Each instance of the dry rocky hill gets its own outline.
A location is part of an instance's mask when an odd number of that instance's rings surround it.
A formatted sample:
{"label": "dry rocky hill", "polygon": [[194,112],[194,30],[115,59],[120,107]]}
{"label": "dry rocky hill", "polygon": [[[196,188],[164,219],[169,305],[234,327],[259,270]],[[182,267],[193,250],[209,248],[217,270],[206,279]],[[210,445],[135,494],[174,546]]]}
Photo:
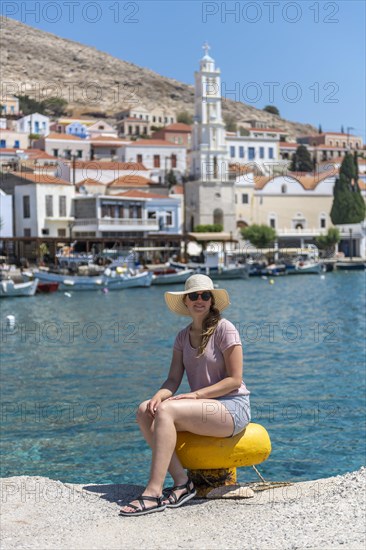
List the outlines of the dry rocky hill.
{"label": "dry rocky hill", "polygon": [[[34,28],[11,19],[2,17],[1,22],[0,45],[2,89],[2,95],[6,91],[10,94],[26,94],[38,100],[53,96],[62,97],[67,100],[74,116],[94,112],[103,112],[109,117],[113,117],[126,107],[142,105],[149,109],[163,106],[169,111],[177,112],[186,111],[193,115],[194,103],[194,87],[163,76],[152,71],[114,57],[89,46],[83,45]],[[238,123],[251,119],[263,121],[270,126],[280,127],[289,132],[290,136],[307,135],[317,132],[313,126],[288,121],[240,102],[225,100],[223,104],[224,115],[232,115]]]}

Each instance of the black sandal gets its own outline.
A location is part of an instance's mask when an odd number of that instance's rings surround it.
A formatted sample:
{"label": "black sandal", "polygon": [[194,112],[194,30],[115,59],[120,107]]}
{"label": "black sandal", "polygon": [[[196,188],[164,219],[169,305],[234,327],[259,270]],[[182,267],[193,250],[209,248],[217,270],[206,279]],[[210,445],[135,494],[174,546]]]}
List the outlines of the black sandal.
{"label": "black sandal", "polygon": [[[169,500],[169,504],[165,505],[169,508],[177,508],[184,504],[195,496],[197,492],[192,482],[189,478],[186,484],[167,488],[163,490],[163,495]],[[186,490],[178,499],[175,493],[176,490],[180,490],[185,488]]]}
{"label": "black sandal", "polygon": [[[167,506],[166,504],[162,504],[164,497],[163,495],[159,497],[154,497],[141,495],[135,499],[133,499],[138,501],[140,505],[139,507],[132,504],[125,505],[138,510],[133,512],[125,512],[121,510],[119,513],[120,516],[140,516],[159,511],[163,511]],[[153,507],[146,508],[144,500],[149,501],[157,502],[156,506],[151,506]]]}

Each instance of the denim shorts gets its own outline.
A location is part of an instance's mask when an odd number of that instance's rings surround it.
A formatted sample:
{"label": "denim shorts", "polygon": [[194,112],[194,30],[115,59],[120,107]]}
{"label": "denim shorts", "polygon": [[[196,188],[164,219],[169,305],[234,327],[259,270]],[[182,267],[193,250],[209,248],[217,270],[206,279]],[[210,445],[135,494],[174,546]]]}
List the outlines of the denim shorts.
{"label": "denim shorts", "polygon": [[249,395],[236,395],[232,396],[228,396],[218,397],[214,400],[220,401],[225,407],[233,418],[234,426],[234,430],[230,437],[232,437],[244,430],[244,429],[249,423],[251,419],[250,402]]}

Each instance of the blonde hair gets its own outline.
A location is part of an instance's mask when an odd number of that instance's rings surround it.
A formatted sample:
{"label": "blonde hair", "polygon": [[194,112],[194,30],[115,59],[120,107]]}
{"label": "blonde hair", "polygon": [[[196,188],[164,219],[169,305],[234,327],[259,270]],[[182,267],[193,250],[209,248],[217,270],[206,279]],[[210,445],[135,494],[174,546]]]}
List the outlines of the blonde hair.
{"label": "blonde hair", "polygon": [[219,321],[221,317],[220,311],[215,307],[215,299],[212,293],[211,304],[209,312],[205,318],[202,325],[201,341],[200,345],[198,349],[198,353],[197,358],[201,357],[204,353],[208,343],[209,339],[215,331]]}

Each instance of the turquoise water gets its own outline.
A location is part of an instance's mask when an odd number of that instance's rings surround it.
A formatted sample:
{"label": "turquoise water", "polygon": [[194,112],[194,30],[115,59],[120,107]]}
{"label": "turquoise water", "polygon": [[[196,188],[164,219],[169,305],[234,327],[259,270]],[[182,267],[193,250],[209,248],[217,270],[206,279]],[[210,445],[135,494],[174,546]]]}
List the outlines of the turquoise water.
{"label": "turquoise water", "polygon": [[[175,333],[187,323],[166,309],[163,298],[164,288],[153,287],[104,294],[97,292],[43,295],[30,298],[2,300],[0,307],[2,347],[1,371],[2,425],[2,476],[41,475],[70,482],[89,483],[144,483],[147,477],[150,452],[140,435],[134,416],[137,404],[153,394],[167,375]],[[258,278],[225,282],[233,303],[224,315],[237,325],[243,341],[245,358],[245,381],[251,392],[253,420],[264,425],[270,434],[273,450],[269,459],[258,468],[270,480],[304,480],[325,477],[356,469],[365,463],[365,342],[365,273],[339,273],[275,278],[274,283]],[[239,470],[239,480],[256,479],[251,468]],[[14,329],[6,325],[5,320],[10,313],[17,320]]]}

